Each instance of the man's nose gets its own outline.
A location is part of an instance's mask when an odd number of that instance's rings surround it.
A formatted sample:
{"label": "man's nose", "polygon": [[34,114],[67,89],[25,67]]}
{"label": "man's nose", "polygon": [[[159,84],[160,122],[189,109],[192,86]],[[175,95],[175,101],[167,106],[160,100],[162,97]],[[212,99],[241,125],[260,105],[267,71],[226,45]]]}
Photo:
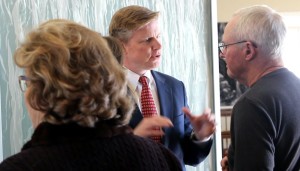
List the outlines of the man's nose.
{"label": "man's nose", "polygon": [[160,40],[156,38],[155,39],[153,43],[153,47],[155,50],[160,49],[161,49],[162,45]]}

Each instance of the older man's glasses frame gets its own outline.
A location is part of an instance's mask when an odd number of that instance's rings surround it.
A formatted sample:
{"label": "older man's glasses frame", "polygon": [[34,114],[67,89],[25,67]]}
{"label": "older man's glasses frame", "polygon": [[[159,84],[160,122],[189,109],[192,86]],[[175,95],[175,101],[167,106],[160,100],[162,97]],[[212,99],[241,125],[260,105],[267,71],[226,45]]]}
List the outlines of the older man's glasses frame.
{"label": "older man's glasses frame", "polygon": [[218,46],[219,48],[219,52],[224,55],[224,52],[225,50],[228,46],[242,43],[249,42],[256,48],[258,47],[252,42],[250,41],[242,40],[244,41],[240,41],[233,43],[225,44],[224,42],[220,42],[218,45],[220,46]]}
{"label": "older man's glasses frame", "polygon": [[222,54],[224,54],[225,49],[229,46],[232,45],[243,43],[248,42],[246,41],[240,41],[238,42],[226,44],[224,42],[220,42],[219,45],[219,52]]}

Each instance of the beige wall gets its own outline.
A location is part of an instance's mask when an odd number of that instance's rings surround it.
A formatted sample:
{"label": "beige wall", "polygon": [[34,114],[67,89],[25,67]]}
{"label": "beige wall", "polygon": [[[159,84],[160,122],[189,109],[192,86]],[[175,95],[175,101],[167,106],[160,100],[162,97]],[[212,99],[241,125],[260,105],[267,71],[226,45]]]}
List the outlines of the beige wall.
{"label": "beige wall", "polygon": [[218,18],[218,22],[227,22],[231,17],[234,12],[240,8],[241,8],[253,5],[263,5],[261,4],[267,5],[279,12],[299,12],[300,10],[300,0],[217,0],[217,9],[218,15],[217,13]]}

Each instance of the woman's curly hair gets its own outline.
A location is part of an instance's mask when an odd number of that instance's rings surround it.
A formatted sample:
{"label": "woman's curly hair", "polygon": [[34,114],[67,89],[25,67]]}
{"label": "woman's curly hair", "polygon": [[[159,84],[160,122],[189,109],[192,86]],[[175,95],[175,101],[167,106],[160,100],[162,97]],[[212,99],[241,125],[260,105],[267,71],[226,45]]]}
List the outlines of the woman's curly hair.
{"label": "woman's curly hair", "polygon": [[15,63],[20,67],[25,69],[26,76],[29,81],[26,99],[32,108],[41,111],[45,114],[44,121],[56,124],[75,122],[83,126],[93,127],[96,122],[108,122],[116,126],[124,125],[128,123],[133,109],[133,101],[128,95],[125,75],[122,68],[113,56],[106,42],[100,34],[72,21],[58,19],[47,21],[29,33],[24,41],[14,54]]}

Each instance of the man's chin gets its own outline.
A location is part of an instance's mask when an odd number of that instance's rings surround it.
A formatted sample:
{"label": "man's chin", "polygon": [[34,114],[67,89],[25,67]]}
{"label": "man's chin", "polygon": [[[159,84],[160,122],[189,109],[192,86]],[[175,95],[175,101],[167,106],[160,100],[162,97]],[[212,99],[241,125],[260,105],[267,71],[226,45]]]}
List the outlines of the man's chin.
{"label": "man's chin", "polygon": [[156,63],[158,64],[153,65],[153,67],[151,68],[156,69],[160,66],[160,63]]}

